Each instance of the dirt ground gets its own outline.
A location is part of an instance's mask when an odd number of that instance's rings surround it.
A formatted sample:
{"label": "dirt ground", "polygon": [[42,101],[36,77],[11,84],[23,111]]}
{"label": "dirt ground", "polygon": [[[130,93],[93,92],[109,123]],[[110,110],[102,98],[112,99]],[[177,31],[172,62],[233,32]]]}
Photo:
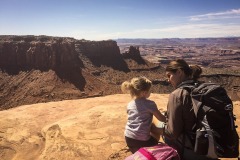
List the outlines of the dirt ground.
{"label": "dirt ground", "polygon": [[[0,156],[2,160],[43,160],[41,159],[48,160],[75,160],[79,159],[94,160],[122,160],[130,154],[125,143],[123,134],[127,116],[126,111],[126,105],[130,100],[130,96],[126,94],[117,94],[108,96],[71,100],[67,100],[55,102],[41,103],[21,106],[7,110],[0,111]],[[150,99],[154,100],[162,111],[166,110],[168,94],[151,94]],[[234,112],[237,116],[237,125],[240,126],[240,101],[234,101]],[[240,128],[238,128],[238,133],[240,133]]]}

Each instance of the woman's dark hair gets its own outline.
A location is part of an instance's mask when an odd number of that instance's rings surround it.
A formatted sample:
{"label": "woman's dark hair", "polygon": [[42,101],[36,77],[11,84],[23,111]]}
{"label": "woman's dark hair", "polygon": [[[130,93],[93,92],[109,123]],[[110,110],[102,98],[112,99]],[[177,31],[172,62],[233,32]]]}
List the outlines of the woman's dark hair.
{"label": "woman's dark hair", "polygon": [[182,59],[178,59],[173,61],[172,61],[167,65],[166,70],[166,71],[175,73],[178,69],[180,69],[184,71],[185,75],[193,79],[193,80],[197,80],[200,76],[202,72],[202,70],[200,66],[196,65],[188,65],[186,61]]}

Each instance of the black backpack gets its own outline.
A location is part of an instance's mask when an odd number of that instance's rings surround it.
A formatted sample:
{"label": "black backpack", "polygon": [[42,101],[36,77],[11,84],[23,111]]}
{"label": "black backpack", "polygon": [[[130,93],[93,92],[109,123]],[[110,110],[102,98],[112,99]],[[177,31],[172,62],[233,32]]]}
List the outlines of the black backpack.
{"label": "black backpack", "polygon": [[239,138],[238,134],[236,130],[235,121],[236,119],[234,114],[233,116],[233,105],[231,99],[229,98],[225,89],[219,85],[212,83],[193,83],[189,84],[187,83],[180,86],[185,89],[190,93],[193,105],[194,112],[196,117],[197,121],[194,131],[194,136],[187,136],[189,137],[193,137],[192,141],[194,148],[193,148],[195,153],[206,156],[210,158],[237,158],[239,155]]}

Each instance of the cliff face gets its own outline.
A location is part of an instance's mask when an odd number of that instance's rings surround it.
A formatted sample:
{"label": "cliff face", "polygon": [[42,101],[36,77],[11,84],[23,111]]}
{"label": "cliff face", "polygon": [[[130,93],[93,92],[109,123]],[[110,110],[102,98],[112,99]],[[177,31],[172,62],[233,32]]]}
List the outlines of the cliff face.
{"label": "cliff face", "polygon": [[13,37],[9,37],[1,40],[0,45],[0,67],[4,69],[30,69],[35,68],[33,69],[47,70],[51,69],[55,70],[59,68],[65,68],[73,69],[71,68],[81,67],[82,62],[78,58],[74,47],[74,43],[73,39],[63,38],[46,38],[44,39],[40,37],[22,37],[17,39]]}
{"label": "cliff face", "polygon": [[130,46],[128,51],[125,51],[122,55],[125,61],[126,63],[127,61],[128,66],[131,71],[146,71],[162,69],[160,68],[162,67],[158,64],[151,63],[147,60],[142,58],[141,53],[140,55],[139,47],[135,46]]}
{"label": "cliff face", "polygon": [[93,65],[97,67],[104,66],[110,67],[114,69],[127,72],[129,71],[128,67],[121,54],[120,53],[119,47],[118,47],[116,42],[114,41],[109,40],[109,41],[98,41],[92,42],[94,41],[88,42],[90,41],[77,41],[76,44],[76,49],[78,52],[78,54],[81,54],[87,57],[93,64]]}
{"label": "cliff face", "polygon": [[122,54],[125,59],[131,59],[135,61],[139,64],[146,64],[146,63],[143,59],[140,54],[139,47],[130,46],[129,49],[129,51],[126,51],[126,52]]}
{"label": "cliff face", "polygon": [[34,69],[47,70],[51,69],[53,70],[64,69],[83,68],[84,66],[80,55],[84,55],[90,62],[93,66],[98,67],[105,66],[110,67],[114,69],[127,72],[129,71],[128,66],[124,60],[121,54],[116,42],[111,40],[107,41],[92,41],[78,40],[71,38],[54,37],[42,36],[0,36],[0,68],[8,70],[17,70]]}
{"label": "cliff face", "polygon": [[40,102],[45,102],[57,100],[81,98],[87,97],[104,95],[117,92],[107,88],[112,88],[110,84],[91,74],[91,72],[102,66],[107,66],[107,67],[126,72],[129,71],[128,67],[119,51],[117,44],[113,41],[105,41],[97,42],[78,40],[71,38],[40,36],[0,36],[0,101],[0,110],[4,108],[5,109],[25,104],[30,104]]}

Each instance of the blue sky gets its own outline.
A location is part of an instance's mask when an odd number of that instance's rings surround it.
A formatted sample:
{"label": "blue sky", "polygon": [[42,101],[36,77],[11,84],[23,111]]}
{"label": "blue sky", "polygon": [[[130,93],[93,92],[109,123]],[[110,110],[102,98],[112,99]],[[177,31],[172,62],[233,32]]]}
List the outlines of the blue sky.
{"label": "blue sky", "polygon": [[122,38],[184,38],[215,37],[240,36],[240,0],[0,0],[0,35],[43,35],[65,37],[72,37],[77,39],[96,40],[102,40]]}

